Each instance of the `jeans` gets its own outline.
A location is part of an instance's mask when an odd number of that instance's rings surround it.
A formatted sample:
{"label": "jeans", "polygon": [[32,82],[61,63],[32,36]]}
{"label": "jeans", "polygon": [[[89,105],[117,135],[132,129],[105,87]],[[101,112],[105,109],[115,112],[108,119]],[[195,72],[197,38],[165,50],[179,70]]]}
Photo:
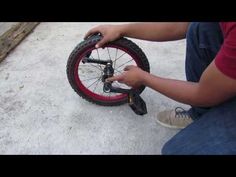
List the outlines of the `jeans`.
{"label": "jeans", "polygon": [[[236,154],[236,98],[233,98],[217,106],[207,108],[195,107],[190,107],[189,113],[194,120],[192,124],[183,129],[167,142],[162,149],[162,154],[167,155],[194,155],[201,154],[199,155]],[[222,32],[218,23],[212,23],[203,22],[199,23],[190,23],[186,38],[187,42],[185,67],[187,80],[193,82],[198,82],[203,72],[213,60],[220,48],[223,42]]]}

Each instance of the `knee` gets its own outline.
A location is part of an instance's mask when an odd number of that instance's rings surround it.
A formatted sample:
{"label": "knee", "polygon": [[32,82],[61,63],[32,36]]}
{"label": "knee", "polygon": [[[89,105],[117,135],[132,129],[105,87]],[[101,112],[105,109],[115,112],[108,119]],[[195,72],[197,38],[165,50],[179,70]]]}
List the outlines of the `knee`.
{"label": "knee", "polygon": [[168,141],[165,143],[161,151],[161,154],[164,155],[187,155],[192,154],[195,148],[192,147],[196,146],[196,148],[198,144],[192,140],[191,135],[192,137],[192,130],[188,128],[185,128],[178,133]]}
{"label": "knee", "polygon": [[161,151],[161,154],[164,155],[171,155],[175,154],[175,147],[176,147],[172,142],[170,139],[167,143],[165,143]]}

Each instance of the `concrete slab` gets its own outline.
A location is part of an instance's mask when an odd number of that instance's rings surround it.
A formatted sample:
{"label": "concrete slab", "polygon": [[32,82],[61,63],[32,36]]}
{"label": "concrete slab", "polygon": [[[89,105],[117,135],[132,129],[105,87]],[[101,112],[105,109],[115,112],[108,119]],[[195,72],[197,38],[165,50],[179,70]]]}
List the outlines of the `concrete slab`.
{"label": "concrete slab", "polygon": [[3,34],[12,27],[12,26],[17,24],[17,22],[0,22],[0,36]]}
{"label": "concrete slab", "polygon": [[[75,93],[70,86],[67,80],[66,71],[66,64],[68,56],[74,47],[82,40],[84,35],[90,28],[100,23],[42,23],[0,64],[0,154],[160,154],[163,144],[179,131],[165,128],[157,124],[154,119],[159,111],[177,106],[189,107],[188,106],[177,103],[147,88],[142,95],[148,107],[148,114],[142,117],[134,114],[127,105],[124,105],[110,108],[94,105],[84,100]],[[151,65],[151,72],[160,76],[177,79],[185,79],[184,70],[185,44],[185,40],[170,42],[158,43],[131,39],[141,47],[146,54]]]}

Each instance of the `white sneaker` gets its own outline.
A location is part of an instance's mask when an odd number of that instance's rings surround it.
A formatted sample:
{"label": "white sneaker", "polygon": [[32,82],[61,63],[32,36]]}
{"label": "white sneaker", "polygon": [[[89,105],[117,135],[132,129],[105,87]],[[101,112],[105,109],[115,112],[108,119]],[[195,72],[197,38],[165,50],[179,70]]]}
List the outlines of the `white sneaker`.
{"label": "white sneaker", "polygon": [[182,129],[186,127],[193,122],[193,120],[187,111],[180,107],[176,107],[175,110],[167,110],[159,113],[157,117],[156,121],[163,126],[170,128],[178,129]]}

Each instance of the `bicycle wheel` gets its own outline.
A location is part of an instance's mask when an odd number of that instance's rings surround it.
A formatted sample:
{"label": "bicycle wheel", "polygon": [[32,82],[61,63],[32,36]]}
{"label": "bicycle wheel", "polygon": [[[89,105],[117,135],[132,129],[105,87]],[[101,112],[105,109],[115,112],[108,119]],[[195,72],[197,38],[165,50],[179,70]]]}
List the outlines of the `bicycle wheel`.
{"label": "bicycle wheel", "polygon": [[[127,102],[127,94],[117,93],[108,93],[104,92],[103,88],[104,82],[102,79],[104,68],[105,66],[99,63],[86,63],[82,61],[85,57],[96,60],[111,60],[114,71],[114,75],[121,74],[125,66],[130,65],[135,65],[139,67],[145,71],[150,72],[149,63],[143,51],[134,43],[126,38],[122,38],[113,42],[107,44],[102,48],[96,49],[95,47],[96,43],[103,37],[97,35],[93,36],[77,45],[70,55],[67,64],[67,76],[70,84],[77,94],[88,101],[99,105],[110,106],[114,106],[123,104]],[[127,89],[132,89],[124,84],[119,83],[115,81],[111,84],[117,87]],[[145,86],[140,86],[137,90],[140,94],[145,88]]]}

